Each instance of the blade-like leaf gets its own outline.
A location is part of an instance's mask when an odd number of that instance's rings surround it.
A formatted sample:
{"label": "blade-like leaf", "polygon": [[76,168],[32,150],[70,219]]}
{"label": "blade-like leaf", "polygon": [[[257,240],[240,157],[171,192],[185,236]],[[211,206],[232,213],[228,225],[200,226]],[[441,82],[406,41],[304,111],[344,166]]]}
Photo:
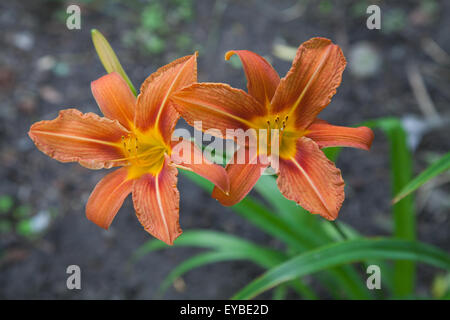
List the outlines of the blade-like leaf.
{"label": "blade-like leaf", "polygon": [[286,299],[287,291],[287,286],[284,284],[282,284],[275,288],[272,296],[272,300],[284,300]]}
{"label": "blade-like leaf", "polygon": [[269,203],[285,222],[293,226],[297,226],[295,230],[299,238],[305,246],[305,248],[310,248],[328,242],[329,238],[323,233],[318,232],[319,227],[317,217],[312,215],[294,202],[287,199],[280,192],[273,176],[262,175],[255,186],[255,190]]}
{"label": "blade-like leaf", "polygon": [[[287,256],[278,251],[260,246],[238,237],[214,231],[196,230],[183,233],[174,243],[174,247],[180,246],[189,246],[213,249],[218,251],[209,252],[192,257],[176,267],[163,282],[161,289],[163,293],[173,281],[178,277],[192,269],[208,264],[222,261],[237,260],[249,260],[264,268],[274,267],[287,259]],[[151,240],[146,243],[137,249],[132,258],[133,263],[152,251],[158,250],[171,247],[158,240]],[[309,299],[315,299],[315,296],[311,289],[300,281],[296,281],[290,284],[299,294]]]}
{"label": "blade-like leaf", "polygon": [[[295,230],[292,229],[295,227],[290,225],[277,216],[273,214],[258,202],[248,196],[239,203],[233,206],[232,209],[255,225],[257,226],[267,233],[281,240],[287,244],[299,250],[306,249],[298,239]],[[182,170],[182,174],[187,176],[191,180],[210,193],[214,185],[207,180],[188,171]]]}
{"label": "blade-like leaf", "polygon": [[329,245],[299,255],[270,270],[249,284],[236,294],[232,299],[250,299],[263,292],[280,284],[318,271],[345,264],[373,259],[383,259],[408,260],[420,262],[432,265],[446,270],[450,270],[450,256],[446,253],[437,248],[420,242],[409,241],[394,239],[380,238],[382,239],[364,239],[350,240]]}
{"label": "blade-like leaf", "polygon": [[[330,222],[311,214],[301,207],[284,197],[279,190],[275,182],[274,176],[262,175],[254,189],[264,197],[286,223],[292,226],[297,226],[293,229],[297,234],[297,238],[301,242],[305,249],[303,250],[309,250],[330,242],[343,240],[342,237],[337,239],[334,236],[335,229],[331,226]],[[326,288],[332,291],[334,286],[338,291],[345,287],[345,294],[354,299],[371,298],[366,289],[362,284],[363,282],[358,273],[354,270],[353,266],[345,266],[332,269],[316,275]],[[329,148],[336,155],[340,148]],[[346,226],[346,234],[350,234],[350,227]]]}
{"label": "blade-like leaf", "polygon": [[[238,251],[243,252],[259,264],[263,266],[273,265],[271,263],[279,263],[285,260],[286,256],[281,252],[254,244],[251,242],[235,236],[215,231],[197,230],[192,230],[183,233],[174,243],[173,247],[184,247],[188,246],[205,248],[223,251]],[[133,255],[132,260],[133,263],[140,259],[147,254],[153,251],[172,247],[159,240],[150,240],[138,248]]]}
{"label": "blade-like leaf", "polygon": [[[158,290],[158,295],[163,295],[173,282],[184,274],[196,268],[209,264],[220,262],[240,260],[249,260],[258,264],[258,263],[250,258],[245,251],[239,251],[212,251],[199,254],[184,261],[171,271],[169,275],[164,280]],[[301,282],[297,280],[298,281],[291,281],[289,284],[294,290],[307,299],[317,299],[317,298],[312,290]],[[272,266],[276,265],[276,261],[274,259]]]}
{"label": "blade-like leaf", "polygon": [[91,32],[92,40],[95,47],[97,53],[105,69],[108,73],[115,72],[119,73],[127,83],[135,96],[137,92],[133,85],[131,81],[125,72],[117,56],[107,40],[98,30],[92,28]]}
{"label": "blade-like leaf", "polygon": [[202,253],[192,257],[186,260],[181,263],[170,272],[168,276],[164,279],[158,290],[158,295],[162,296],[165,292],[175,280],[191,270],[205,265],[219,262],[239,260],[248,260],[248,258],[243,251],[209,251],[211,252]]}
{"label": "blade-like leaf", "polygon": [[[391,183],[393,196],[402,190],[412,177],[412,157],[407,146],[407,138],[406,133],[399,119],[395,118],[382,118],[367,122],[368,127],[381,129],[389,139],[390,149]],[[416,240],[414,198],[410,195],[393,205],[394,225],[394,236],[399,239],[412,240]],[[394,267],[394,295],[397,297],[404,297],[413,295],[415,283],[415,264],[411,261],[396,261]]]}
{"label": "blade-like leaf", "polygon": [[[260,228],[265,232],[282,241],[287,244],[290,248],[296,252],[302,252],[311,248],[306,239],[301,238],[301,237],[296,229],[301,227],[287,222],[280,217],[267,210],[263,205],[256,201],[252,197],[248,196],[239,203],[231,208],[236,212],[253,224]],[[341,288],[343,292],[351,298],[357,299],[370,298],[370,293],[365,288],[364,284],[354,270],[329,270],[330,275],[324,275],[324,279],[328,283],[327,286],[331,289],[332,282],[336,283],[336,286]],[[188,171],[182,171],[183,175],[187,175],[190,179],[206,190],[208,191],[212,190],[212,184],[208,181]],[[346,265],[345,269],[349,269]]]}
{"label": "blade-like leaf", "polygon": [[333,162],[336,162],[340,153],[342,149],[342,147],[328,147],[328,148],[321,149],[327,157],[329,159]]}
{"label": "blade-like leaf", "polygon": [[396,203],[402,199],[406,196],[413,192],[427,182],[438,175],[450,169],[450,151],[437,161],[431,165],[405,186],[400,190],[394,199],[392,203]]}

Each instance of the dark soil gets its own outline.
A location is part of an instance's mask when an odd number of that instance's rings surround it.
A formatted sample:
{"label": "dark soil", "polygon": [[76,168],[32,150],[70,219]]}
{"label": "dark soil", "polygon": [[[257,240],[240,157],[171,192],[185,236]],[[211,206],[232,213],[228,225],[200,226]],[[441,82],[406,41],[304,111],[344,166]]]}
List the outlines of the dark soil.
{"label": "dark soil", "polygon": [[[381,66],[367,78],[358,78],[347,69],[338,92],[321,117],[334,124],[352,125],[377,117],[414,115],[420,118],[424,117],[408,82],[406,67],[412,63],[418,66],[437,111],[443,117],[449,117],[450,69],[428,53],[424,41],[431,39],[445,52],[450,53],[450,1],[426,1],[430,8],[421,6],[421,1],[374,1],[382,8],[382,22],[391,21],[391,30],[367,30],[364,1],[209,1],[192,1],[193,17],[175,22],[164,16],[168,29],[159,32],[166,46],[161,52],[149,52],[140,41],[129,41],[129,33],[142,28],[141,13],[148,4],[144,1],[81,1],[82,30],[67,30],[65,22],[65,10],[70,2],[48,1],[3,1],[0,5],[0,181],[0,194],[13,198],[14,206],[0,218],[18,224],[11,211],[24,206],[31,207],[31,217],[43,211],[54,213],[49,227],[40,235],[31,237],[15,229],[0,233],[0,299],[155,299],[156,290],[166,275],[182,261],[200,251],[195,249],[177,248],[151,253],[132,267],[127,263],[135,249],[152,238],[140,225],[134,214],[131,201],[127,199],[109,231],[101,230],[84,217],[84,206],[90,192],[106,171],[90,171],[76,164],[62,164],[49,158],[37,150],[26,134],[32,122],[56,117],[59,110],[74,106],[84,112],[99,112],[90,90],[90,82],[105,74],[91,43],[90,28],[97,28],[110,40],[135,86],[163,64],[199,49],[199,81],[226,82],[236,87],[245,88],[244,73],[223,60],[223,54],[229,49],[248,49],[270,58],[280,75],[284,75],[291,63],[275,57],[272,50],[274,44],[283,42],[293,48],[314,36],[328,37],[341,46],[347,59],[353,47],[362,41],[369,41],[381,57]],[[390,234],[390,204],[389,145],[382,133],[377,131],[371,152],[349,149],[343,150],[337,163],[346,181],[346,199],[339,217],[365,235],[373,236]],[[221,206],[206,193],[181,175],[178,184],[181,196],[180,215],[182,229],[214,229],[241,236],[267,246],[277,245],[273,240],[229,209]],[[164,297],[174,299],[226,299],[262,272],[260,268],[245,261],[210,265],[189,272]],[[433,190],[428,202],[417,211],[418,238],[450,251],[448,184]],[[448,126],[434,129],[426,134],[413,154],[415,174],[427,166],[429,155],[441,155],[450,149],[450,130]],[[72,264],[80,265],[82,272],[82,290],[66,290],[66,267]],[[420,268],[418,294],[429,291],[435,270]],[[165,12],[173,12],[175,1],[152,1],[164,4]],[[190,36],[190,43],[180,44],[179,34]]]}

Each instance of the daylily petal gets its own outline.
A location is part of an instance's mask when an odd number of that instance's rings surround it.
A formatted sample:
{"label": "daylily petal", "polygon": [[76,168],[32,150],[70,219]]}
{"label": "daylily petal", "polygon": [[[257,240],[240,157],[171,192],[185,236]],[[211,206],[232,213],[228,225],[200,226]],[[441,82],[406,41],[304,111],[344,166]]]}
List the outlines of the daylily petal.
{"label": "daylily petal", "polygon": [[329,40],[324,38],[314,38],[307,41],[300,46],[291,68],[285,77],[280,82],[272,101],[272,113],[279,113],[286,112],[295,119],[295,126],[301,130],[309,126],[320,112],[328,105],[337,88],[340,84],[343,71],[346,65],[346,61],[340,48]]}
{"label": "daylily petal", "polygon": [[144,131],[151,127],[155,126],[159,127],[165,141],[170,141],[171,136],[179,116],[175,109],[172,107],[169,99],[170,95],[180,89],[197,81],[197,62],[196,60],[197,54],[184,57],[176,60],[167,65],[160,68],[154,73],[149,76],[141,86],[141,92],[138,97],[137,104],[135,122],[136,127]]}
{"label": "daylily petal", "polygon": [[[235,152],[233,159],[233,163],[229,163],[226,167],[230,182],[230,190],[228,194],[225,193],[216,187],[213,190],[212,197],[218,200],[223,206],[231,206],[238,203],[249,193],[260,177],[264,169],[268,167],[268,164],[261,163],[259,160],[256,152],[252,152],[249,148],[242,148]],[[239,159],[239,152],[245,152],[245,158]]]}
{"label": "daylily petal", "polygon": [[335,167],[334,163],[327,159],[326,157],[316,144],[309,138],[302,137],[297,142],[297,152],[295,156],[290,159],[284,159],[280,158],[279,168],[280,170],[277,182],[279,189],[286,198],[293,200],[307,210],[314,214],[319,214],[327,219],[332,220],[336,219],[345,196],[344,191],[344,182],[341,176],[340,170]]}
{"label": "daylily petal", "polygon": [[210,181],[224,192],[229,192],[229,179],[226,170],[221,166],[213,163],[204,157],[202,152],[192,141],[183,140],[176,144],[172,149],[172,159],[175,163],[192,171]]}
{"label": "daylily petal", "polygon": [[252,122],[252,118],[264,116],[267,112],[266,109],[260,103],[247,93],[241,90],[233,88],[228,85],[219,83],[197,83],[183,89],[172,96],[172,100],[175,104],[176,108],[181,115],[190,125],[200,129],[195,122],[201,121],[203,131],[214,128],[220,130],[223,136],[226,134],[226,129],[241,129],[245,130],[255,126]]}
{"label": "daylily petal", "polygon": [[271,65],[261,56],[253,52],[245,50],[234,50],[226,52],[225,59],[229,60],[232,55],[237,54],[241,60],[246,75],[248,92],[251,95],[264,106],[268,106],[273,96],[280,81],[279,75]]}
{"label": "daylily petal", "polygon": [[133,201],[137,216],[145,230],[157,238],[171,245],[176,238],[182,233],[179,223],[179,193],[176,187],[178,173],[176,168],[168,165],[169,159],[166,157],[165,163],[161,171],[157,175],[146,174],[140,177],[135,183],[133,189]]}
{"label": "daylily petal", "polygon": [[108,74],[91,83],[91,90],[98,105],[105,117],[118,120],[123,126],[130,130],[134,122],[134,118],[136,99],[125,81],[118,73],[115,72]]}
{"label": "daylily petal", "polygon": [[28,134],[35,144],[37,148],[49,156],[61,162],[78,162],[85,167],[93,169],[109,168],[126,164],[126,161],[117,161],[124,157],[122,150],[120,146],[121,137],[128,134],[128,131],[115,120],[99,117],[98,115],[91,113],[84,114],[75,109],[67,109],[60,112],[58,117],[54,120],[42,121],[33,124]]}
{"label": "daylily petal", "polygon": [[369,150],[371,146],[374,135],[372,130],[367,127],[359,127],[355,128],[331,125],[321,119],[312,123],[308,128],[306,137],[310,138],[318,144],[320,148],[329,147],[334,147],[338,146],[343,147],[351,147]]}
{"label": "daylily petal", "polygon": [[121,207],[126,197],[131,193],[134,181],[130,179],[127,179],[128,173],[127,168],[120,168],[104,177],[95,187],[90,196],[86,205],[86,214],[87,218],[99,226],[105,229],[108,229],[115,216]]}

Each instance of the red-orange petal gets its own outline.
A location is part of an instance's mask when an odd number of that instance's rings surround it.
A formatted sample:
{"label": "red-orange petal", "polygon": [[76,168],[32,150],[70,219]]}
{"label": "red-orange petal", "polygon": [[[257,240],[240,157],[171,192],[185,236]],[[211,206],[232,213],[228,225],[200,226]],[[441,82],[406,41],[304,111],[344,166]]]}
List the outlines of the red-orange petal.
{"label": "red-orange petal", "polygon": [[224,192],[229,192],[229,179],[226,170],[221,166],[213,163],[204,157],[202,152],[192,141],[182,140],[173,147],[171,157],[175,163],[192,171],[210,181]]}
{"label": "red-orange petal", "polygon": [[105,117],[117,120],[126,128],[130,130],[132,127],[134,120],[135,107],[136,103],[136,99],[125,80],[116,72],[113,72],[102,77],[96,80],[91,83],[91,90],[98,105]]}
{"label": "red-orange petal", "polygon": [[128,172],[127,168],[120,168],[107,175],[101,180],[99,182],[94,189],[91,194],[86,205],[86,215],[88,219],[104,229],[108,229],[127,196],[131,193],[134,181],[127,179]]}
{"label": "red-orange petal", "polygon": [[251,95],[264,106],[269,106],[280,80],[278,73],[275,70],[263,57],[251,51],[243,50],[233,50],[227,52],[224,59],[229,60],[232,55],[237,54],[241,60],[243,65],[244,71],[246,75],[248,92]]}
{"label": "red-orange petal", "polygon": [[[172,96],[172,100],[175,104],[176,108],[183,118],[192,126],[200,130],[216,129],[220,130],[222,135],[226,136],[226,129],[241,129],[245,130],[255,126],[252,122],[253,118],[264,116],[268,112],[260,103],[251,96],[242,90],[233,88],[228,85],[219,83],[197,83],[183,89]],[[201,121],[201,129],[195,122]]]}
{"label": "red-orange petal", "polygon": [[157,175],[146,174],[142,176],[135,182],[132,193],[133,201],[137,216],[144,229],[155,237],[172,246],[174,240],[182,233],[179,223],[179,193],[176,186],[178,173],[176,168],[168,165],[169,159],[166,158],[165,163],[161,171]]}
{"label": "red-orange petal", "polygon": [[98,115],[91,113],[84,114],[74,108],[60,111],[59,115],[55,120],[41,121],[33,124],[28,134],[35,144],[37,148],[49,156],[61,162],[78,162],[85,167],[93,169],[109,168],[115,166],[125,165],[126,161],[116,161],[124,157],[120,146],[121,137],[128,134],[128,131],[115,120],[99,117]]}
{"label": "red-orange petal", "polygon": [[335,167],[334,163],[327,159],[326,157],[316,144],[310,138],[302,137],[297,142],[297,153],[290,159],[280,159],[279,168],[280,170],[277,182],[279,189],[286,198],[294,201],[305,209],[314,214],[319,214],[329,220],[333,220],[337,218],[340,208],[345,197],[344,190],[344,182],[342,178],[340,170]]}
{"label": "red-orange petal", "polygon": [[374,136],[373,132],[370,128],[362,126],[355,128],[331,125],[324,121],[318,119],[309,126],[307,130],[308,134],[306,136],[316,142],[320,148],[331,147],[351,147],[369,150],[371,146]]}
{"label": "red-orange petal", "polygon": [[197,54],[180,58],[160,68],[154,73],[149,76],[141,86],[141,91],[138,97],[137,104],[135,122],[136,126],[143,131],[156,125],[160,130],[166,142],[170,141],[172,133],[179,116],[177,112],[172,106],[169,97],[175,92],[180,89],[197,81]]}
{"label": "red-orange petal", "polygon": [[[228,194],[225,193],[216,187],[213,190],[212,197],[218,200],[223,206],[231,206],[238,203],[249,193],[260,177],[264,169],[268,167],[268,165],[261,162],[255,152],[251,152],[249,148],[241,148],[234,154],[233,163],[229,163],[226,167],[230,182],[230,190]],[[245,158],[240,159],[238,154],[241,150],[245,152]]]}
{"label": "red-orange petal", "polygon": [[295,119],[295,126],[300,129],[305,129],[313,122],[316,117],[330,102],[332,97],[336,92],[337,87],[340,85],[342,74],[346,64],[346,61],[340,48],[328,39],[322,38],[313,38],[303,43],[299,48],[291,68],[287,74],[280,82],[272,101],[272,107],[273,113],[287,113],[292,114],[291,118]]}

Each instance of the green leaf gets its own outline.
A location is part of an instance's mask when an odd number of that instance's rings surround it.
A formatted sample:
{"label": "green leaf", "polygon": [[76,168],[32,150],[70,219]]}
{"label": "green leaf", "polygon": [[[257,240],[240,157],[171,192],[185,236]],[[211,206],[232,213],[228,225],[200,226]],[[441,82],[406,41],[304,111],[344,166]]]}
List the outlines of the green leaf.
{"label": "green leaf", "polygon": [[321,149],[327,157],[327,158],[333,162],[336,162],[339,155],[342,149],[342,147],[328,147],[328,148]]}
{"label": "green leaf", "polygon": [[[303,247],[303,250],[309,250],[328,243],[342,240],[342,236],[336,240],[335,236],[335,231],[330,222],[310,213],[298,205],[294,202],[287,199],[282,195],[275,182],[274,176],[265,175],[261,177],[254,189],[259,192],[273,207],[284,221],[291,226],[298,226],[292,229],[296,232],[298,240]],[[343,296],[337,292],[343,290],[348,297],[355,299],[370,298],[370,296],[365,288],[359,275],[351,265],[338,268],[332,269],[316,275],[321,283],[332,292],[336,291],[336,297]],[[336,157],[340,148],[331,148],[328,150],[333,150],[332,154]],[[350,227],[348,226],[344,229],[350,234]],[[296,250],[297,253],[301,250]]]}
{"label": "green leaf", "polygon": [[[297,224],[288,223],[280,217],[267,210],[263,205],[256,201],[252,197],[248,196],[231,208],[250,222],[258,227],[263,231],[282,241],[287,244],[290,248],[296,252],[300,252],[311,249],[311,245],[308,244],[308,240],[304,239],[299,236]],[[335,287],[339,287],[343,290],[352,298],[370,298],[369,293],[365,290],[360,278],[353,270],[347,270],[351,267],[346,266],[344,270],[329,270],[329,275],[323,275],[324,280],[329,288],[335,283]],[[209,192],[211,192],[213,185],[208,181],[188,171],[182,171],[183,175],[187,175],[190,179]],[[308,229],[307,224],[304,224],[304,230]],[[308,213],[304,216],[313,216]],[[299,206],[299,210],[303,210]]]}
{"label": "green leaf", "polygon": [[329,239],[324,233],[318,232],[320,228],[317,218],[301,207],[297,205],[294,201],[289,200],[282,195],[277,186],[273,176],[263,175],[258,181],[254,188],[273,208],[286,223],[293,226],[302,226],[294,229],[299,239],[302,243],[304,248],[310,248],[322,244],[327,243]]}
{"label": "green leaf", "polygon": [[337,266],[360,261],[364,261],[372,259],[381,259],[410,260],[429,264],[446,270],[450,270],[450,256],[446,253],[435,247],[419,242],[385,238],[378,239],[361,239],[344,241],[319,248],[299,255],[281,264],[270,270],[249,284],[236,294],[232,299],[250,299],[265,291],[278,285],[297,278]]}
{"label": "green leaf", "polygon": [[[254,261],[261,266],[267,266],[282,262],[286,257],[283,253],[254,244],[251,242],[235,236],[215,231],[197,230],[190,230],[192,231],[185,232],[175,241],[173,247],[182,247],[191,246],[211,249],[223,251],[236,251],[245,252],[248,258]],[[157,250],[164,249],[172,247],[159,240],[150,240],[136,250],[132,257],[132,262],[135,262],[150,252]]]}
{"label": "green leaf", "polygon": [[[412,178],[412,157],[407,146],[407,136],[399,119],[395,118],[382,118],[367,122],[368,126],[381,129],[388,136],[390,147],[390,156],[392,195],[394,196],[402,190]],[[399,239],[412,240],[416,240],[414,198],[410,195],[405,197],[400,201],[393,205],[394,225],[394,236]],[[407,297],[413,294],[415,283],[415,266],[413,262],[409,261],[396,261],[394,268],[394,295],[397,297]]]}
{"label": "green leaf", "polygon": [[[238,237],[215,231],[196,230],[183,233],[174,243],[174,247],[180,247],[189,246],[213,249],[215,252],[210,252],[196,256],[185,261],[174,269],[164,281],[161,286],[162,293],[166,290],[174,280],[183,274],[193,269],[206,264],[222,261],[237,260],[249,260],[264,268],[272,267],[286,260],[287,256],[281,252],[260,246]],[[137,249],[132,258],[133,263],[152,251],[171,247],[158,240],[151,240],[146,243]],[[315,299],[314,293],[305,285],[299,281],[295,281],[291,285],[301,295],[309,299]]]}
{"label": "green leaf", "polygon": [[287,293],[288,289],[286,285],[284,284],[280,284],[282,285],[277,286],[274,291],[272,296],[272,300],[285,300],[286,298]]}
{"label": "green leaf", "polygon": [[450,273],[446,273],[448,274],[440,274],[435,277],[433,281],[431,291],[434,298],[439,299],[445,298],[446,296],[450,296]]}
{"label": "green leaf", "polygon": [[[328,235],[332,237],[332,242],[347,240],[360,239],[364,237],[356,231],[356,230],[342,222],[332,221],[327,221],[322,225],[325,231]],[[393,274],[392,266],[387,264],[383,261],[377,260],[372,260],[364,263],[364,268],[374,264],[379,266],[383,271],[382,283],[384,288],[390,291],[392,290]]]}
{"label": "green leaf", "polygon": [[169,275],[164,279],[158,290],[157,295],[162,296],[165,292],[175,280],[184,274],[193,269],[209,264],[220,262],[238,260],[248,260],[248,257],[246,257],[244,252],[238,251],[213,251],[199,254],[184,261],[171,271]]}
{"label": "green leaf", "polygon": [[92,28],[91,32],[92,40],[95,47],[97,53],[105,69],[109,73],[116,72],[120,74],[129,86],[134,95],[137,95],[137,92],[133,85],[131,81],[125,72],[117,56],[107,40],[98,30]]}
{"label": "green leaf", "polygon": [[[281,218],[267,210],[263,205],[248,196],[239,203],[231,207],[235,211],[253,224],[260,228],[265,232],[293,247],[300,251],[306,248],[297,237],[294,227],[285,222]],[[208,192],[212,192],[213,184],[201,177],[189,171],[181,170],[182,174],[186,176],[201,187]]]}
{"label": "green leaf", "polygon": [[[199,254],[184,261],[171,271],[169,275],[164,279],[158,290],[158,295],[162,296],[165,292],[175,280],[193,269],[201,267],[205,265],[219,262],[239,260],[249,260],[254,262],[256,261],[251,260],[245,251],[239,251],[213,251]],[[304,296],[308,299],[315,299],[317,298],[313,292],[306,286],[299,281],[293,281],[289,283],[299,294]],[[275,266],[275,261],[273,261]]]}
{"label": "green leaf", "polygon": [[441,173],[445,172],[445,171],[450,169],[450,152],[449,152],[431,165],[425,170],[412,180],[398,192],[396,196],[393,201],[393,203],[396,203],[414,191],[427,182]]}

